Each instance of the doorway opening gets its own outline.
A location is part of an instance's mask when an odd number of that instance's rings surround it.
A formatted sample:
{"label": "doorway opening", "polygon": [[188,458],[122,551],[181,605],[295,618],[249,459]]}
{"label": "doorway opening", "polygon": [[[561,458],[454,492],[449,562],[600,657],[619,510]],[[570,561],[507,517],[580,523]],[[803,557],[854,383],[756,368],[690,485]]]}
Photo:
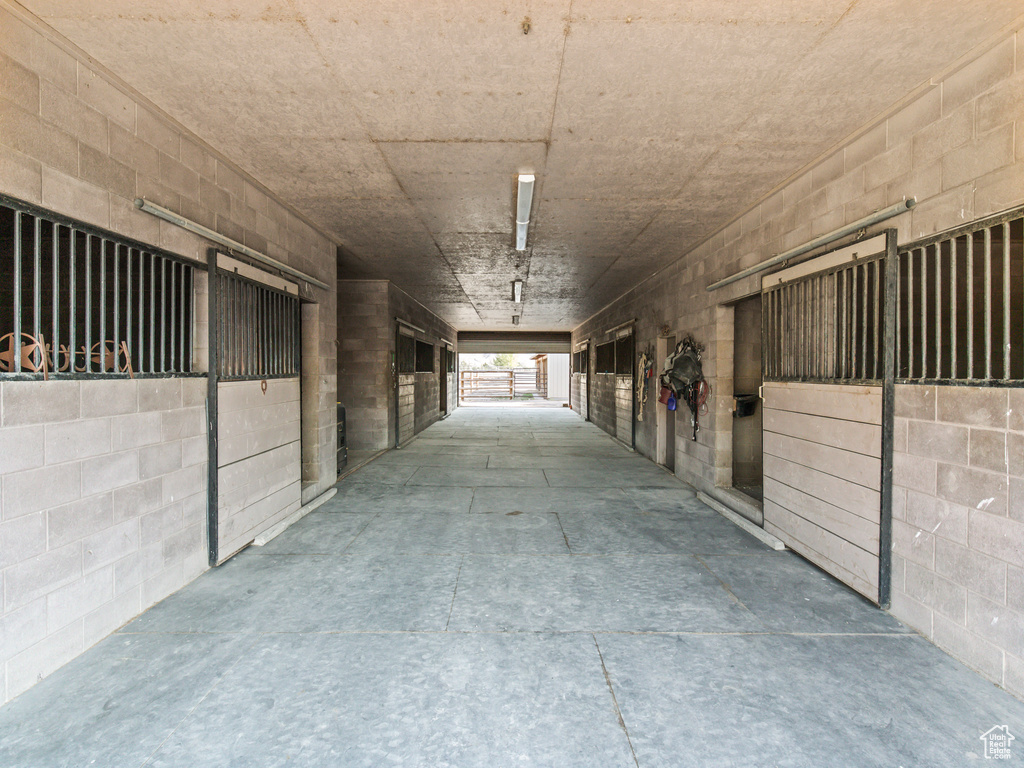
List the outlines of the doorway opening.
{"label": "doorway opening", "polygon": [[733,384],[734,400],[732,430],[732,480],[734,489],[759,502],[763,500],[763,466],[762,437],[763,417],[759,394],[762,383],[762,318],[761,295],[757,294],[734,304],[734,331]]}
{"label": "doorway opening", "polygon": [[[674,473],[675,467],[676,439],[676,411],[671,411],[666,407],[656,407],[657,419],[657,463]],[[660,373],[664,369],[667,358],[675,350],[676,340],[674,335],[660,337],[657,339],[655,369],[656,373]]]}
{"label": "doorway opening", "polygon": [[540,353],[536,354],[500,352],[496,353],[460,353],[458,365],[458,393],[460,406],[507,404],[522,406],[551,407],[568,406],[570,383],[570,355],[566,353]]}

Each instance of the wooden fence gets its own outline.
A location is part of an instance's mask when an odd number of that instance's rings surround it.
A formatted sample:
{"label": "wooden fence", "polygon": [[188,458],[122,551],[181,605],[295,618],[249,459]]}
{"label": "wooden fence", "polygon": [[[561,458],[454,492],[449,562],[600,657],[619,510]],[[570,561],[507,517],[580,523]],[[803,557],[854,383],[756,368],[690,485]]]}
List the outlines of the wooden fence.
{"label": "wooden fence", "polygon": [[513,399],[526,396],[545,397],[547,392],[546,377],[542,376],[536,368],[516,368],[510,369],[466,370],[459,371],[459,399]]}

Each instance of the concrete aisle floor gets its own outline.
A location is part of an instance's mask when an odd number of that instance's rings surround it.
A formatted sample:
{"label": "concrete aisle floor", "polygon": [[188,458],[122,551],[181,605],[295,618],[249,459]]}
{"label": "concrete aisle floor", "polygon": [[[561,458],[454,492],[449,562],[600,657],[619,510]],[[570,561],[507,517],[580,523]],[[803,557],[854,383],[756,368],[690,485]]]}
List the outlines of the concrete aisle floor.
{"label": "concrete aisle floor", "polygon": [[0,766],[588,766],[961,766],[983,759],[982,732],[1005,723],[1024,745],[1024,706],[790,552],[775,553],[697,501],[691,490],[565,409],[463,408],[401,450],[389,452],[342,481],[337,497],[261,549],[253,547],[187,586],[0,711]]}

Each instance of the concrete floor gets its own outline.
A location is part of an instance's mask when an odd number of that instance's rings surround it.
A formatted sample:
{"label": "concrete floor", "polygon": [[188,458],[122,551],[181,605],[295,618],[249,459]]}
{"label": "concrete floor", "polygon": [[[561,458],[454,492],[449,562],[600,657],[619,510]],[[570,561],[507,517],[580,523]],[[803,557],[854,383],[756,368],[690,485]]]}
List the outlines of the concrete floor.
{"label": "concrete floor", "polygon": [[[401,450],[389,452],[341,481],[338,496],[263,548],[251,548],[167,599],[0,711],[0,766],[588,766],[959,766],[984,759],[981,733],[1001,724],[1024,740],[1024,704],[996,688],[792,553],[771,551],[696,500],[690,489],[564,409],[463,408]],[[1023,745],[1009,763],[1024,761]]]}

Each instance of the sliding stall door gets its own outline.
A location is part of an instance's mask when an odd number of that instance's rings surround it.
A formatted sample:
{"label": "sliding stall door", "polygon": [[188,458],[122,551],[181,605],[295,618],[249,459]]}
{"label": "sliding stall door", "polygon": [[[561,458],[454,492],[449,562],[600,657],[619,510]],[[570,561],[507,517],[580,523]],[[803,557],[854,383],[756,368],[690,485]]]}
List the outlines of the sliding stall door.
{"label": "sliding stall door", "polygon": [[300,364],[301,334],[300,305],[295,285],[218,255],[216,279],[217,332],[215,417],[216,421],[216,477],[210,488],[214,490],[215,518],[211,527],[211,561],[222,562],[269,528],[301,507],[301,409]]}
{"label": "sliding stall door", "polygon": [[885,241],[855,251],[848,249],[765,278],[763,300],[764,368],[763,407],[764,527],[796,551],[876,603],[886,601],[888,562],[882,551],[887,541],[883,481],[884,384],[886,369],[885,338],[885,257],[876,251]]}

